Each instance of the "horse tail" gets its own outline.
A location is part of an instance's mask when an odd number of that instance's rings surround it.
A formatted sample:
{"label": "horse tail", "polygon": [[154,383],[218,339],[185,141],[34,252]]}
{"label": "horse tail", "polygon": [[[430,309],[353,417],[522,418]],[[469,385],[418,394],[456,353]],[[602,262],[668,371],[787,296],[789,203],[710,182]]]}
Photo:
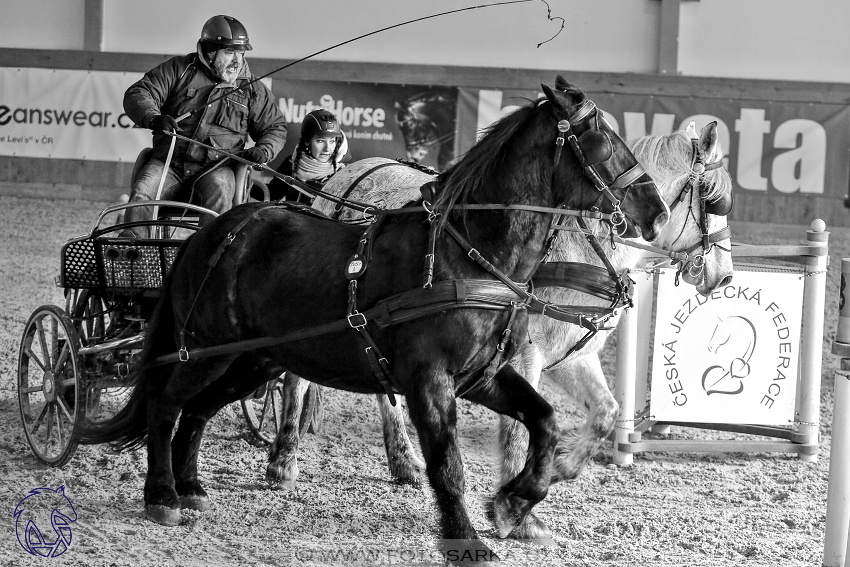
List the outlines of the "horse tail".
{"label": "horse tail", "polygon": [[[83,444],[98,444],[109,443],[117,450],[121,451],[137,449],[145,445],[147,438],[148,416],[148,398],[151,393],[162,389],[173,368],[173,364],[161,365],[152,365],[151,362],[159,356],[176,352],[178,348],[174,333],[175,323],[171,295],[168,291],[174,270],[166,277],[163,287],[163,294],[156,307],[147,328],[147,335],[141,362],[138,368],[131,372],[128,386],[134,388],[126,405],[114,416],[104,421],[95,423],[86,421],[80,429],[79,442]],[[178,263],[186,247],[185,243],[181,247],[174,261],[174,266]]]}

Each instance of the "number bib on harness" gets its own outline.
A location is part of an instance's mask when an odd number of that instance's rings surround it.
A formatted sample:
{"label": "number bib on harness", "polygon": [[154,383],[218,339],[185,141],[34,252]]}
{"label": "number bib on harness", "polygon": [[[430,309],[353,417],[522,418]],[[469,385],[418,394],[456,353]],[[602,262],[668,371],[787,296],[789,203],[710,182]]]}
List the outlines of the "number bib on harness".
{"label": "number bib on harness", "polygon": [[367,264],[363,257],[355,253],[348,261],[345,273],[347,279],[354,280],[360,277],[366,270]]}

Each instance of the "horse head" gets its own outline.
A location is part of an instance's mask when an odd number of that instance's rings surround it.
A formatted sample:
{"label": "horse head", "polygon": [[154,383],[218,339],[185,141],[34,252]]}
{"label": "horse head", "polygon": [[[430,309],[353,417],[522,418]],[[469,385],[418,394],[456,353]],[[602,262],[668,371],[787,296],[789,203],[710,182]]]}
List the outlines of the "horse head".
{"label": "horse head", "polygon": [[625,216],[617,220],[615,229],[620,237],[631,238],[641,236],[648,240],[654,239],[668,220],[669,210],[654,182],[620,136],[612,129],[594,103],[578,88],[570,84],[560,74],[556,79],[554,90],[546,85],[541,85],[558,121],[558,135],[555,151],[557,168],[562,146],[568,143],[584,170],[586,176],[598,191],[598,199],[594,206],[605,212]]}
{"label": "horse head", "polygon": [[405,141],[407,158],[418,163],[428,155],[435,147],[439,148],[438,167],[444,169],[452,158],[454,149],[452,143],[454,139],[456,102],[453,98],[438,94],[429,94],[414,96],[402,103],[395,102],[395,119]]}
{"label": "horse head", "polygon": [[708,295],[715,289],[729,284],[732,279],[731,233],[726,218],[732,207],[732,181],[722,164],[723,152],[718,139],[716,121],[703,128],[698,136],[692,125],[689,130],[674,132],[666,136],[645,136],[632,142],[631,147],[637,154],[645,156],[644,164],[651,176],[658,181],[662,193],[671,210],[670,221],[653,242],[664,249],[687,252],[688,258],[680,262],[679,271],[684,281],[695,286],[701,294]]}
{"label": "horse head", "polygon": [[755,326],[747,319],[739,316],[731,316],[724,319],[718,317],[718,322],[710,338],[707,347],[708,351],[713,354],[720,364],[712,365],[705,370],[702,377],[702,386],[708,395],[716,393],[736,395],[743,391],[744,387],[742,380],[749,376],[751,370],[749,362],[754,351],[756,340]]}

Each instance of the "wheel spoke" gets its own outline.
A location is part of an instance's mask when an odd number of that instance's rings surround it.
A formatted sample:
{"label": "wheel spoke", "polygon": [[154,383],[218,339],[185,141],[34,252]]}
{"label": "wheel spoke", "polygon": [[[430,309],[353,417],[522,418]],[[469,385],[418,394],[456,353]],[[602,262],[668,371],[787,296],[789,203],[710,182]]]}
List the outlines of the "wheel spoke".
{"label": "wheel spoke", "polygon": [[59,406],[63,411],[63,412],[71,423],[73,423],[74,419],[71,413],[71,411],[66,402],[61,395],[57,400]]}
{"label": "wheel spoke", "polygon": [[63,443],[62,438],[62,434],[61,419],[58,408],[54,408],[54,412],[56,419],[56,430],[57,438],[59,446],[59,449],[61,452]]}
{"label": "wheel spoke", "polygon": [[41,385],[22,387],[19,390],[21,394],[28,394],[43,391],[43,385],[39,384]]}
{"label": "wheel spoke", "polygon": [[258,430],[262,430],[265,422],[266,414],[268,407],[269,397],[270,396],[266,395],[263,400],[262,409],[258,421]]}
{"label": "wheel spoke", "polygon": [[50,360],[55,360],[58,355],[58,344],[59,340],[58,325],[58,320],[52,316],[50,319],[50,342],[51,340],[50,349]]}
{"label": "wheel spoke", "polygon": [[24,346],[24,352],[28,357],[30,359],[36,362],[43,372],[49,371],[46,364],[35,354],[29,346]]}
{"label": "wheel spoke", "polygon": [[274,390],[271,390],[272,396],[271,394],[272,402],[272,417],[273,421],[272,424],[275,435],[278,433],[278,427],[279,421],[278,410],[277,412],[278,407],[274,399]]}
{"label": "wheel spoke", "polygon": [[52,404],[48,403],[46,406],[48,410],[46,423],[47,423],[46,431],[45,444],[45,452],[47,452],[52,434],[53,420],[52,415],[53,413],[52,408]]}
{"label": "wheel spoke", "polygon": [[53,368],[53,374],[58,375],[64,366],[67,360],[71,348],[70,341],[65,341],[62,347],[62,351],[57,358],[56,362]]}
{"label": "wheel spoke", "polygon": [[45,403],[40,414],[34,423],[31,429],[31,434],[34,436],[38,428],[40,427],[41,423],[45,416],[49,407],[49,404]]}
{"label": "wheel spoke", "polygon": [[44,362],[43,368],[46,371],[50,365],[50,358],[49,353],[47,347],[47,342],[45,337],[45,333],[42,319],[38,319],[35,321],[39,340]]}

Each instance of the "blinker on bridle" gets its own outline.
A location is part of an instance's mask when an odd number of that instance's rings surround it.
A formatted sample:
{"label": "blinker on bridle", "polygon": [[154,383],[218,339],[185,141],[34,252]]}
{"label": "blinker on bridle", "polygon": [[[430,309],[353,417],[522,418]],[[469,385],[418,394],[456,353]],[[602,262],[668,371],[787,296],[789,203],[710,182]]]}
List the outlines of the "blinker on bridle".
{"label": "blinker on bridle", "polygon": [[[557,124],[558,133],[554,161],[555,168],[559,164],[565,141],[569,141],[570,146],[580,161],[588,177],[599,191],[606,196],[614,208],[611,221],[614,234],[621,237],[628,229],[627,220],[620,207],[621,200],[616,197],[612,190],[626,189],[645,173],[643,166],[635,159],[636,164],[631,168],[619,174],[611,185],[606,183],[596,169],[596,165],[608,161],[613,156],[613,145],[607,133],[601,130],[598,123],[599,110],[591,99],[586,99],[572,116],[564,118],[564,110],[553,105],[556,116],[559,120]],[[592,115],[594,115],[594,125],[577,138],[571,128]]]}
{"label": "blinker on bridle", "polygon": [[[708,202],[708,188],[705,178],[706,172],[723,167],[722,158],[709,164],[705,164],[705,156],[701,149],[697,138],[691,138],[693,154],[690,177],[683,187],[674,203],[670,207],[671,211],[687,197],[690,196],[689,209],[693,205],[693,195],[697,195],[701,204],[699,226],[702,236],[702,242],[684,251],[688,254],[688,259],[682,261],[676,275],[676,280],[678,284],[678,277],[687,267],[689,275],[694,278],[702,275],[706,255],[723,240],[730,238],[731,234],[731,229],[728,225],[722,229],[709,234],[707,215],[726,216],[731,212],[733,201],[731,194],[722,196],[712,201]],[[702,246],[702,254],[691,257],[691,252]],[[691,209],[688,214],[695,217]]]}

